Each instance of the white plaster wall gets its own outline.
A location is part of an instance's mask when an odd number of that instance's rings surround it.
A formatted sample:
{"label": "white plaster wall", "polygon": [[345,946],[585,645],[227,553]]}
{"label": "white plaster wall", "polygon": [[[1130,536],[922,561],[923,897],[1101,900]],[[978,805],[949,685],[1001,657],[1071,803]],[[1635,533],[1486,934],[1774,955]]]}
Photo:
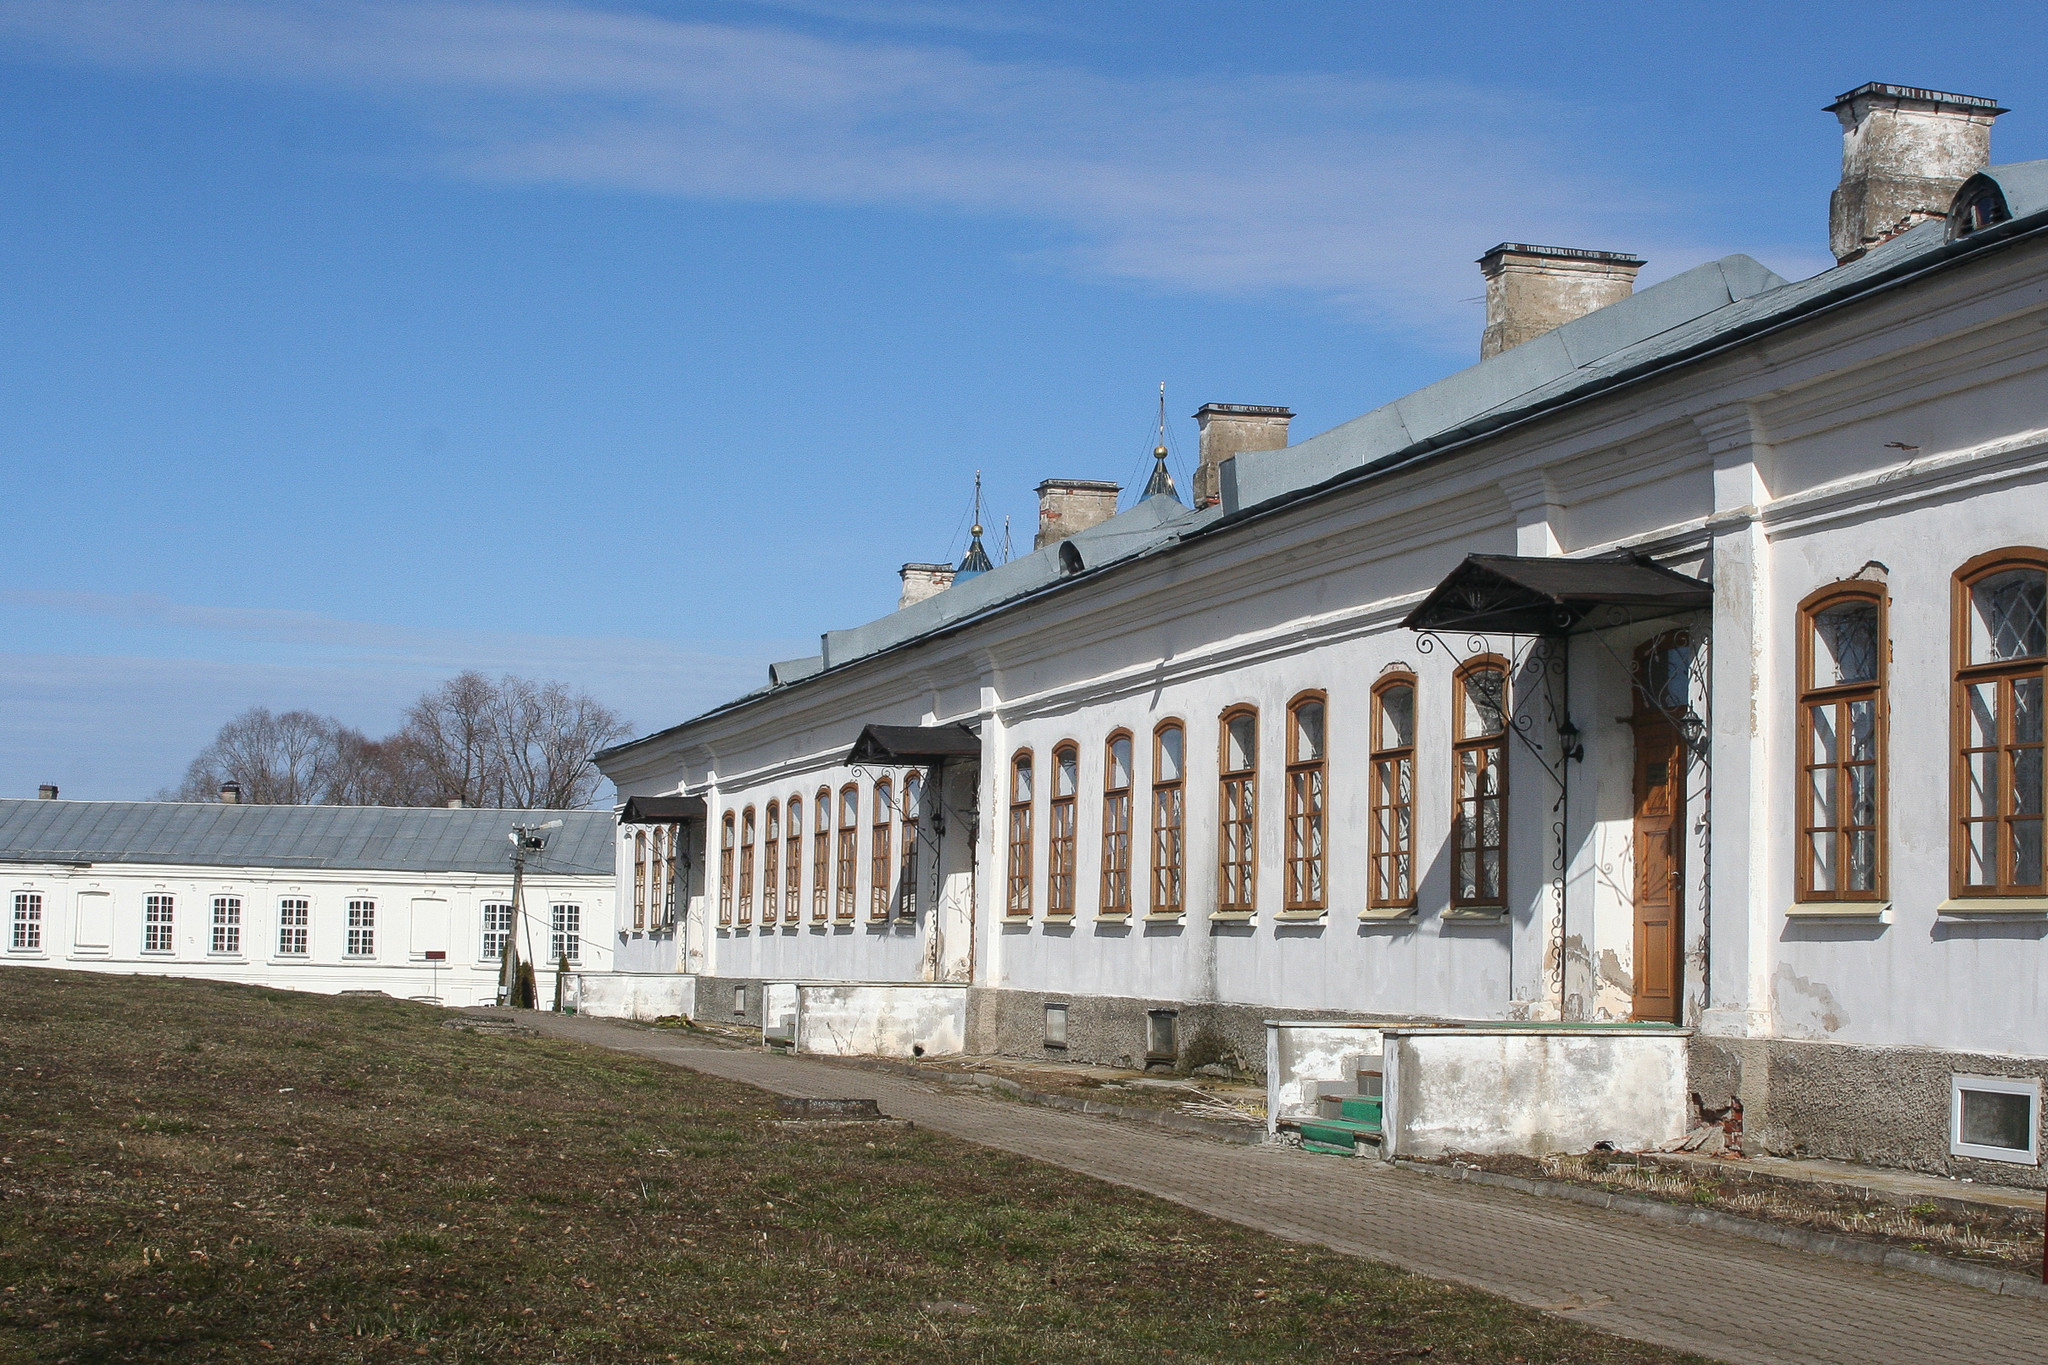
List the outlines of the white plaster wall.
{"label": "white plaster wall", "polygon": [[1498,1033],[1470,1030],[1418,1033],[1389,1030],[1384,1034],[1385,1156],[1434,1157],[1457,1153],[1541,1155],[1588,1151],[1604,1140],[1620,1150],[1644,1150],[1683,1135],[1690,1127],[1687,1033],[1679,1031],[1554,1032],[1538,1030]]}
{"label": "white plaster wall", "polygon": [[1267,1030],[1268,1132],[1276,1131],[1279,1119],[1315,1117],[1319,1083],[1349,1081],[1363,1063],[1376,1067],[1383,1050],[1383,1033],[1378,1027],[1306,1022],[1268,1021]]}
{"label": "white plaster wall", "polygon": [[576,1012],[597,1017],[650,1021],[668,1017],[693,1018],[695,1013],[695,977],[669,973],[585,973],[574,974]]}
{"label": "white plaster wall", "polygon": [[[482,958],[482,903],[510,901],[510,881],[465,874],[420,874],[103,864],[79,869],[25,865],[0,871],[0,914],[11,915],[15,892],[35,892],[43,897],[43,947],[38,951],[14,949],[10,924],[0,924],[0,960],[11,964],[214,979],[324,993],[363,989],[463,1006],[495,1000],[500,963]],[[614,962],[608,939],[614,884],[612,877],[529,876],[520,949],[535,965],[541,1004],[552,1004],[555,974],[548,962],[551,903],[576,903],[582,911],[581,967],[606,971]],[[310,900],[308,953],[303,959],[278,955],[278,902],[286,897]],[[174,946],[170,953],[143,953],[144,900],[150,893],[174,896]],[[219,895],[242,900],[242,951],[233,955],[211,953],[212,901]],[[377,902],[374,953],[364,958],[345,955],[347,903],[357,898]],[[107,895],[112,911],[112,944],[80,946],[77,912],[81,895]],[[414,901],[446,906],[424,914],[419,935],[413,932]],[[446,951],[446,961],[435,964],[423,955],[430,950]]]}
{"label": "white plaster wall", "polygon": [[799,986],[797,1051],[822,1055],[903,1057],[958,1054],[965,1049],[967,987],[955,985],[805,985]]}

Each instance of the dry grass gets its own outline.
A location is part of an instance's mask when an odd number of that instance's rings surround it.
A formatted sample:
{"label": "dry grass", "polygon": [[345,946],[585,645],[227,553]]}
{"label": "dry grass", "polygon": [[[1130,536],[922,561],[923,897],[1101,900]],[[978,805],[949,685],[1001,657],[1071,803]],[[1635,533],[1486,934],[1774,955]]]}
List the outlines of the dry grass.
{"label": "dry grass", "polygon": [[450,1030],[442,1012],[393,1000],[314,997],[231,985],[0,969],[0,1030],[7,1081],[0,1100],[0,1356],[11,1361],[576,1361],[1407,1361],[1660,1363],[1686,1359],[1385,1267],[1295,1245],[1019,1157],[895,1127],[781,1127],[769,1097],[743,1086],[563,1042]]}

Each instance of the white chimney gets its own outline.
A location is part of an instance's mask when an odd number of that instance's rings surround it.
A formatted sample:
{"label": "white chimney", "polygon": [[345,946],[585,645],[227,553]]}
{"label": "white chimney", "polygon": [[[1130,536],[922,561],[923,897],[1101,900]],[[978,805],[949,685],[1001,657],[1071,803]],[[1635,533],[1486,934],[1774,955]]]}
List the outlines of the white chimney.
{"label": "white chimney", "polygon": [[952,585],[956,572],[955,566],[949,564],[905,563],[899,571],[902,584],[898,606],[900,610],[937,595]]}
{"label": "white chimney", "polygon": [[1486,282],[1486,322],[1480,347],[1483,360],[1631,295],[1635,277],[1645,260],[1625,253],[1501,242],[1478,259]]}
{"label": "white chimney", "polygon": [[1992,123],[2006,110],[1990,99],[1872,82],[1841,95],[1827,110],[1837,114],[1843,131],[1842,178],[1830,199],[1830,247],[1840,263],[1852,262],[1873,247],[1923,222],[1945,217],[1954,194],[1966,179],[1989,164]]}

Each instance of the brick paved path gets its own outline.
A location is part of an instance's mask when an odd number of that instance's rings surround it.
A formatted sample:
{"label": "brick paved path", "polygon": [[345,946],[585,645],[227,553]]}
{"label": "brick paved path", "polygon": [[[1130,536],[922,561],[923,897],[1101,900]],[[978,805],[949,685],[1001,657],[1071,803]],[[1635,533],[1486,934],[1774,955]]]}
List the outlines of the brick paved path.
{"label": "brick paved path", "polygon": [[606,1021],[540,1014],[530,1017],[545,1033],[640,1055],[793,1096],[874,1098],[885,1113],[973,1142],[1012,1151],[1166,1198],[1216,1217],[1476,1287],[1623,1335],[1746,1365],[1918,1365],[2044,1365],[2048,1360],[2048,1302],[2007,1298],[1905,1272],[1882,1271],[1700,1230],[1666,1228],[1623,1214],[1403,1172],[1373,1161],[1311,1156],[1285,1147],[1249,1147],[990,1098],[941,1085],[805,1059],[712,1047]]}

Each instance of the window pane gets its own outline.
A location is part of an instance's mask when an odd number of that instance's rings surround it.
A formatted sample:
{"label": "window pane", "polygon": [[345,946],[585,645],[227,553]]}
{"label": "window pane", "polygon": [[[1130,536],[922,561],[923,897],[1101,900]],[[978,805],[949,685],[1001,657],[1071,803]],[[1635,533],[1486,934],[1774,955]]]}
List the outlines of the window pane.
{"label": "window pane", "polygon": [[2033,887],[2042,884],[2043,858],[2042,822],[2038,817],[2012,821],[2013,865],[2011,881],[2015,887]]}
{"label": "window pane", "polygon": [[1255,767],[1257,752],[1256,718],[1248,713],[1232,716],[1227,725],[1225,761],[1227,771],[1245,771]]}
{"label": "window pane", "polygon": [[874,809],[876,822],[884,822],[893,818],[893,796],[891,788],[886,784],[880,784],[874,788]]}
{"label": "window pane", "polygon": [[1852,601],[1829,607],[1813,616],[1813,686],[1822,687],[1876,681],[1879,657],[1878,608],[1874,601]]}
{"label": "window pane", "polygon": [[1846,814],[1848,818],[1845,823],[1850,826],[1867,827],[1876,825],[1876,770],[1874,765],[1864,764],[1848,768],[1845,775],[1848,785]]}
{"label": "window pane", "polygon": [[1299,762],[1317,761],[1323,758],[1325,708],[1321,702],[1305,702],[1294,709],[1295,760]]}
{"label": "window pane", "polygon": [[1183,730],[1176,726],[1158,732],[1158,771],[1154,780],[1161,782],[1178,781],[1182,779],[1184,738]]}
{"label": "window pane", "polygon": [[1988,748],[1998,744],[1997,703],[1999,684],[1994,681],[1970,684],[1967,694],[1967,727],[1966,746],[1972,748]]}
{"label": "window pane", "polygon": [[1848,705],[1848,760],[1853,763],[1874,763],[1876,756],[1876,703],[1874,699],[1851,701]]}
{"label": "window pane", "polygon": [[802,831],[802,804],[800,798],[791,798],[787,808],[787,813],[789,834],[792,839],[799,837]]}
{"label": "window pane", "polygon": [[2039,744],[2042,740],[2042,680],[2038,675],[2013,679],[2011,691],[2013,738],[2016,744]]}
{"label": "window pane", "polygon": [[1464,698],[1463,737],[1472,738],[1498,733],[1504,728],[1504,691],[1505,675],[1498,669],[1481,669],[1465,676],[1461,690]]}
{"label": "window pane", "polygon": [[1965,1089],[1961,1092],[1959,1136],[1964,1143],[2027,1152],[2032,1146],[2032,1123],[2035,1100],[2031,1095],[1998,1093]]}
{"label": "window pane", "polygon": [[858,797],[857,788],[849,787],[841,792],[841,827],[850,827],[857,823],[857,815]]}
{"label": "window pane", "polygon": [[1379,728],[1374,745],[1381,749],[1412,747],[1414,740],[1414,688],[1404,684],[1386,689],[1380,693]]}
{"label": "window pane", "polygon": [[1027,757],[1018,759],[1013,766],[1013,777],[1012,800],[1019,803],[1029,802],[1032,798],[1032,781],[1033,777],[1031,760]]}
{"label": "window pane", "polygon": [[915,777],[906,779],[903,796],[902,818],[907,821],[915,821],[921,818],[922,781]]}
{"label": "window pane", "polygon": [[1055,798],[1075,796],[1078,788],[1078,752],[1070,749],[1056,753],[1056,784],[1054,794]]}
{"label": "window pane", "polygon": [[1112,741],[1109,747],[1109,769],[1107,786],[1114,789],[1128,787],[1131,783],[1131,741],[1129,737],[1120,737]]}
{"label": "window pane", "polygon": [[1479,756],[1478,751],[1466,751],[1459,754],[1459,789],[1461,796],[1468,799],[1478,794],[1480,777]]}
{"label": "window pane", "polygon": [[1809,882],[1811,890],[1817,892],[1831,892],[1837,889],[1835,858],[1836,835],[1828,830],[1820,830],[1809,834]]}
{"label": "window pane", "polygon": [[2036,657],[2048,652],[2048,575],[2037,569],[2025,568],[1996,573],[1971,586],[1971,661],[1977,663]]}
{"label": "window pane", "polygon": [[1809,761],[1814,764],[1831,765],[1839,760],[1839,741],[1836,732],[1836,708],[1832,703],[1809,707],[1811,738]]}
{"label": "window pane", "polygon": [[1836,786],[1840,770],[1833,768],[1817,768],[1811,771],[1811,806],[1807,823],[1811,829],[1834,829],[1840,825],[1838,797]]}

